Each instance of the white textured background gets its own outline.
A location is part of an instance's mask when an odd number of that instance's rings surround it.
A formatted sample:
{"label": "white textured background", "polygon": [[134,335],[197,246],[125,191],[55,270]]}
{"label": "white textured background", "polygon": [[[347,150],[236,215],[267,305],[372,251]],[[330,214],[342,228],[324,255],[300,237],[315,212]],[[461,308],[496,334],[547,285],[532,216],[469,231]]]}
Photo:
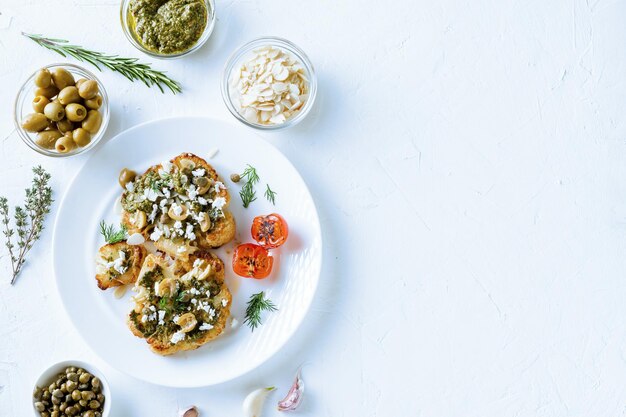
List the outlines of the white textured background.
{"label": "white textured background", "polygon": [[[217,1],[218,22],[213,37],[197,54],[178,60],[154,63],[182,82],[185,92],[175,97],[131,83],[111,71],[101,74],[113,106],[107,138],[143,121],[175,115],[205,115],[234,121],[221,102],[219,83],[223,63],[236,46],[263,34],[279,35],[292,40],[308,53],[318,72],[320,88],[316,109],[300,126],[281,133],[262,135],[291,158],[313,191],[324,227],[325,261],[319,293],[305,324],[281,354],[252,374],[220,387],[189,390],[164,389],[135,381],[97,361],[71,326],[54,291],[50,254],[51,230],[47,230],[15,287],[9,287],[7,256],[0,257],[0,416],[30,416],[29,395],[34,376],[51,361],[69,356],[99,363],[113,385],[115,400],[113,416],[174,417],[178,404],[198,404],[204,416],[239,416],[242,398],[255,386],[275,384],[285,391],[297,366],[306,361],[307,400],[301,416],[626,416],[626,38],[626,2],[617,0],[331,1]],[[33,164],[40,163],[52,172],[57,200],[87,156],[63,160],[41,158],[12,135],[12,99],[23,79],[38,67],[61,59],[20,36],[21,30],[69,39],[98,50],[141,57],[126,40],[119,25],[118,0],[0,0],[0,192],[20,202]],[[269,406],[267,416],[279,415]]]}

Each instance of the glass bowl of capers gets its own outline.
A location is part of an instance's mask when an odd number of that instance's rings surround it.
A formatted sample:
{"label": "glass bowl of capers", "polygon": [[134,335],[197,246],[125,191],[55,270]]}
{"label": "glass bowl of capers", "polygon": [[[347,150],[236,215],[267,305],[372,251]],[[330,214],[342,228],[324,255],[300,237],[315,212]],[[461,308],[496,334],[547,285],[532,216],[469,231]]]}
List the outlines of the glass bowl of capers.
{"label": "glass bowl of capers", "polygon": [[108,97],[103,85],[94,74],[79,66],[67,63],[48,65],[34,72],[26,81],[18,92],[14,106],[14,121],[16,130],[23,141],[32,149],[47,156],[62,157],[77,155],[94,147],[104,135],[110,117]]}
{"label": "glass bowl of capers", "polygon": [[109,417],[111,405],[111,398],[109,386],[103,375],[93,366],[81,361],[73,360],[56,363],[43,372],[36,382],[33,392],[33,408],[37,417],[62,417],[71,416],[92,417]]}

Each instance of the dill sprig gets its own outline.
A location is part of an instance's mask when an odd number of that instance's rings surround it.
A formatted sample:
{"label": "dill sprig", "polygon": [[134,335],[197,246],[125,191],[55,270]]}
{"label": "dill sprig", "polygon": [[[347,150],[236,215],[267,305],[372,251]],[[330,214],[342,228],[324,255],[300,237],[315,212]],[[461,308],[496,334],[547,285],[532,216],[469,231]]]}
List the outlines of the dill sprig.
{"label": "dill sprig", "polygon": [[244,171],[240,176],[240,178],[245,179],[245,183],[239,193],[240,197],[241,197],[244,208],[247,208],[252,202],[256,200],[256,192],[254,188],[254,185],[259,182],[260,179],[255,168],[248,164]]}
{"label": "dill sprig", "polygon": [[[4,228],[3,233],[6,239],[5,244],[8,250],[12,268],[11,286],[15,283],[17,277],[21,271],[26,259],[26,255],[40,237],[44,227],[45,216],[49,213],[52,202],[52,189],[48,184],[51,176],[40,166],[32,168],[34,175],[31,187],[26,189],[26,200],[24,206],[16,206],[14,217],[15,229],[10,227],[8,200],[4,197],[0,197],[0,214]],[[13,243],[13,237],[17,233],[17,242]]]}
{"label": "dill sprig", "polygon": [[101,65],[121,74],[128,79],[132,81],[139,80],[149,87],[153,85],[157,86],[161,92],[164,92],[163,86],[165,86],[175,94],[182,91],[180,84],[167,76],[163,72],[152,69],[150,65],[138,62],[138,58],[126,58],[115,55],[110,55],[95,51],[88,50],[81,46],[69,44],[68,40],[48,38],[38,34],[28,34],[23,32],[21,33],[41,46],[58,53],[64,57],[71,56],[80,61],[89,62],[102,72]]}
{"label": "dill sprig", "polygon": [[270,188],[269,184],[266,184],[266,189],[264,195],[268,201],[275,205],[275,197],[277,193]]}
{"label": "dill sprig", "polygon": [[115,225],[108,225],[103,219],[100,223],[100,232],[104,238],[107,243],[112,244],[120,242],[126,239],[126,233],[127,231],[125,226],[121,224],[119,230],[115,229]]}
{"label": "dill sprig", "polygon": [[261,313],[264,311],[277,311],[278,309],[274,303],[270,299],[266,298],[263,291],[252,295],[247,303],[246,312],[244,322],[246,324],[250,327],[252,331],[262,323],[261,318]]}

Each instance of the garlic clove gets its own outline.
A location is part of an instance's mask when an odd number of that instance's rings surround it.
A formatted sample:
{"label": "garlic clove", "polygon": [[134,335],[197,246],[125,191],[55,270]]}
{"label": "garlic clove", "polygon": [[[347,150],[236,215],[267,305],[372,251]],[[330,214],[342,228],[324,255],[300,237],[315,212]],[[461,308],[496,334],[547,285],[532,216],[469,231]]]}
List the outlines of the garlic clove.
{"label": "garlic clove", "polygon": [[301,370],[299,369],[297,373],[294,381],[289,391],[284,399],[278,402],[278,411],[291,411],[296,410],[302,401],[303,396],[304,392],[304,383],[301,377]]}
{"label": "garlic clove", "polygon": [[199,413],[196,407],[194,406],[190,406],[183,409],[179,410],[179,417],[199,417]]}
{"label": "garlic clove", "polygon": [[269,387],[265,388],[260,388],[253,391],[244,399],[243,406],[244,417],[260,417],[265,401],[267,397],[271,392],[275,390],[275,387]]}

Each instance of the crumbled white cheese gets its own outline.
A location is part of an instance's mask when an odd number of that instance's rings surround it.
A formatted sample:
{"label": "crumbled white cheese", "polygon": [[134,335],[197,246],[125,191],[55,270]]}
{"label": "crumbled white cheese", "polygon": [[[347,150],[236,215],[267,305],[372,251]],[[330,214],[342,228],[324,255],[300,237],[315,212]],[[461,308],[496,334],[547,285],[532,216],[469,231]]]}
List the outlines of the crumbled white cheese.
{"label": "crumbled white cheese", "polygon": [[198,195],[197,189],[196,188],[194,184],[190,185],[187,191],[187,193],[188,197],[192,200],[195,200]]}
{"label": "crumbled white cheese", "polygon": [[175,203],[173,204],[172,205],[170,209],[172,210],[172,211],[176,216],[180,216],[183,212],[183,207],[180,205]]}
{"label": "crumbled white cheese", "polygon": [[220,181],[216,181],[218,182],[215,182],[214,187],[215,192],[218,193],[221,191],[219,190],[225,190],[226,188],[224,184]]}
{"label": "crumbled white cheese", "polygon": [[154,223],[154,221],[158,212],[158,208],[157,204],[153,204],[151,213],[148,218],[150,223]]}
{"label": "crumbled white cheese", "polygon": [[175,315],[173,318],[173,322],[176,324],[178,324],[180,317],[179,315]]}
{"label": "crumbled white cheese", "polygon": [[[163,188],[162,191],[165,198],[168,199],[171,197],[171,193],[169,189],[167,188]],[[165,201],[167,200],[163,200],[161,201]]]}
{"label": "crumbled white cheese", "polygon": [[156,312],[156,307],[153,305],[151,305],[147,308],[150,310],[154,312]]}
{"label": "crumbled white cheese", "polygon": [[158,324],[161,325],[165,324],[164,319],[166,312],[163,310],[159,310],[158,313]]}
{"label": "crumbled white cheese", "polygon": [[135,186],[134,182],[129,182],[125,184],[125,189],[130,192],[133,192],[135,188]]}
{"label": "crumbled white cheese", "polygon": [[224,297],[221,301],[222,306],[225,307],[228,305],[228,300],[225,298]]}
{"label": "crumbled white cheese", "polygon": [[176,221],[173,226],[175,230],[176,229],[178,230],[182,229],[182,222],[180,221]]}
{"label": "crumbled white cheese", "polygon": [[150,188],[146,188],[145,190],[144,188],[144,194],[143,194],[146,200],[147,199],[152,202],[154,202],[157,200],[158,196],[158,194],[154,189]]}
{"label": "crumbled white cheese", "polygon": [[223,197],[218,197],[213,201],[212,206],[213,208],[221,210],[225,205],[226,203],[226,199]]}
{"label": "crumbled white cheese", "polygon": [[199,328],[199,330],[203,331],[206,330],[210,330],[214,328],[214,326],[209,323],[203,323]]}
{"label": "crumbled white cheese", "polygon": [[170,341],[172,344],[176,344],[181,341],[185,339],[186,333],[185,333],[181,331],[176,331],[171,337]]}
{"label": "crumbled white cheese", "polygon": [[181,254],[186,252],[187,251],[187,247],[185,246],[180,246],[179,248],[178,246],[177,253]]}
{"label": "crumbled white cheese", "polygon": [[200,196],[197,200],[199,204],[203,205],[207,205],[208,203],[208,202],[205,198]]}
{"label": "crumbled white cheese", "polygon": [[193,171],[192,170],[192,175],[195,177],[200,177],[204,176],[206,172],[205,169],[201,168],[200,168]]}
{"label": "crumbled white cheese", "polygon": [[189,294],[190,293],[194,295],[198,295],[202,293],[199,291],[194,287],[193,287],[189,290]]}
{"label": "crumbled white cheese", "polygon": [[192,224],[187,224],[186,230],[185,233],[185,238],[191,241],[195,240],[196,238],[196,236],[194,232],[193,231],[194,229]]}
{"label": "crumbled white cheese", "polygon": [[235,318],[234,317],[231,319],[231,323],[230,325],[233,330],[239,327],[240,322]]}
{"label": "crumbled white cheese", "polygon": [[155,294],[159,294],[160,281],[156,281],[158,282],[155,282],[154,289]]}
{"label": "crumbled white cheese", "polygon": [[197,305],[198,301],[196,298],[194,298],[190,300],[191,303],[195,305],[196,303]]}
{"label": "crumbled white cheese", "polygon": [[162,230],[160,228],[156,227],[155,227],[153,231],[150,235],[150,239],[153,241],[158,241],[161,237],[163,234]]}
{"label": "crumbled white cheese", "polygon": [[166,173],[170,173],[173,166],[173,164],[169,161],[163,161],[161,164],[163,169]]}
{"label": "crumbled white cheese", "polygon": [[148,319],[147,315],[143,314],[145,315],[142,315],[141,320],[142,323],[145,323],[147,320]]}

